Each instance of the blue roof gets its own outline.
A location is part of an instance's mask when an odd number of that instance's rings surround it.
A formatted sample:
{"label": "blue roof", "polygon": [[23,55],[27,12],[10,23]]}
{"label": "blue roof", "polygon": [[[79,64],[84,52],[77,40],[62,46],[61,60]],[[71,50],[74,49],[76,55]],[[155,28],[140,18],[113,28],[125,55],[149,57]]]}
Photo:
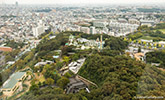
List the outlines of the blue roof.
{"label": "blue roof", "polygon": [[13,74],[12,74],[8,80],[4,83],[2,89],[12,89],[16,84],[19,80],[17,79],[19,79],[23,76],[24,76],[26,72],[17,72]]}
{"label": "blue roof", "polygon": [[53,58],[59,58],[59,56],[53,56]]}
{"label": "blue roof", "polygon": [[67,45],[69,45],[69,43],[64,44]]}

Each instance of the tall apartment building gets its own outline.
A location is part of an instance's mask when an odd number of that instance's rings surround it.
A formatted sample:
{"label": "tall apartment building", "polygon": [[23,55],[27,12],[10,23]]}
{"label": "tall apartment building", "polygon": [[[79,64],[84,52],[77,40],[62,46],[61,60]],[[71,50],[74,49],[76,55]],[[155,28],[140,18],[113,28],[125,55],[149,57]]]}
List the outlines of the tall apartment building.
{"label": "tall apartment building", "polygon": [[38,26],[38,27],[31,29],[33,30],[33,34],[36,38],[40,35],[45,32],[44,27],[42,26]]}
{"label": "tall apartment building", "polygon": [[95,27],[90,27],[90,34],[96,34]]}

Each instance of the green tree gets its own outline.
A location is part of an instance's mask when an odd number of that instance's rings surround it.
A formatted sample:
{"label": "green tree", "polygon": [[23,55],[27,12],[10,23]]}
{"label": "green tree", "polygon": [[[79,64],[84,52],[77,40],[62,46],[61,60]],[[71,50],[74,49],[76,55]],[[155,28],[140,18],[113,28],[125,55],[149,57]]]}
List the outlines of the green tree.
{"label": "green tree", "polygon": [[62,78],[58,80],[57,83],[57,84],[59,87],[64,89],[67,84],[69,83],[69,79],[65,77],[60,77]]}
{"label": "green tree", "polygon": [[144,40],[143,44],[146,45],[146,42]]}
{"label": "green tree", "polygon": [[127,38],[124,37],[124,41],[127,41]]}
{"label": "green tree", "polygon": [[53,85],[54,84],[54,80],[52,78],[48,78],[47,77],[46,82],[48,85]]}
{"label": "green tree", "polygon": [[141,44],[141,40],[139,40],[138,43]]}
{"label": "green tree", "polygon": [[160,44],[157,46],[160,48],[163,46]]}
{"label": "green tree", "polygon": [[39,93],[39,86],[36,84],[32,84],[30,88],[30,91],[34,93],[35,95]]}
{"label": "green tree", "polygon": [[138,52],[141,52],[141,47],[139,45]]}
{"label": "green tree", "polygon": [[2,85],[3,81],[2,80],[2,76],[0,72],[0,87]]}
{"label": "green tree", "polygon": [[64,91],[60,88],[54,88],[55,95],[56,94],[62,94],[63,92]]}
{"label": "green tree", "polygon": [[67,74],[66,72],[64,76],[68,78],[72,77],[71,76],[69,72],[67,72]]}
{"label": "green tree", "polygon": [[71,59],[67,56],[64,56],[63,60],[68,66],[68,64],[70,60]]}
{"label": "green tree", "polygon": [[136,43],[136,40],[132,41],[135,43]]}

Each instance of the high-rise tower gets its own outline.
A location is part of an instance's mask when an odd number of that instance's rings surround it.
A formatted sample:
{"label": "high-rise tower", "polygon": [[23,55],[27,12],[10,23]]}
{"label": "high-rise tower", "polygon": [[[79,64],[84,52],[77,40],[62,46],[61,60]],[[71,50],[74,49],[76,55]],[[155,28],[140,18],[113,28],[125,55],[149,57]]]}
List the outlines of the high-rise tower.
{"label": "high-rise tower", "polygon": [[16,0],[15,5],[16,6],[18,6],[18,2]]}

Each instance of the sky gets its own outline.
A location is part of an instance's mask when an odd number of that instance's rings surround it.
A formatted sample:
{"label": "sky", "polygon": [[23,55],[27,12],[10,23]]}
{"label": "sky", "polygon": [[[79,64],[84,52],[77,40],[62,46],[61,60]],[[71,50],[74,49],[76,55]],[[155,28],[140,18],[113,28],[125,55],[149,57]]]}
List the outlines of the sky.
{"label": "sky", "polygon": [[15,4],[16,1],[20,4],[130,4],[135,3],[133,4],[140,3],[144,4],[151,3],[164,3],[165,5],[165,0],[4,0],[0,0],[0,4],[4,3],[9,4]]}

